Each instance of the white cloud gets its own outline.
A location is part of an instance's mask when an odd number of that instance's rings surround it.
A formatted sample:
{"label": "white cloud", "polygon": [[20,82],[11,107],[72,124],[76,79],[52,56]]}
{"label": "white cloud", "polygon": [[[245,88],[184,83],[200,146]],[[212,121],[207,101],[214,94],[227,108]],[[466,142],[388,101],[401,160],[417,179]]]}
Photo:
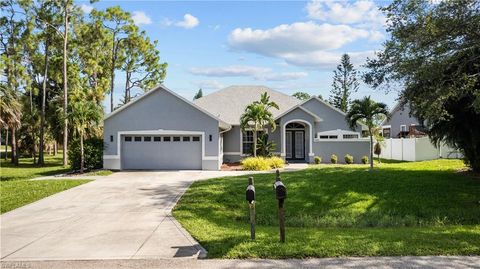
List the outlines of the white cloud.
{"label": "white cloud", "polygon": [[197,85],[197,87],[204,89],[208,89],[217,90],[225,87],[225,85],[220,82],[216,80],[206,80],[202,81],[197,81],[193,84]]}
{"label": "white cloud", "polygon": [[134,11],[133,14],[132,18],[135,24],[140,25],[147,25],[152,23],[152,21],[150,17],[145,14],[145,12],[141,11]]}
{"label": "white cloud", "polygon": [[375,26],[380,27],[385,25],[385,17],[374,2],[370,0],[359,0],[354,2],[326,0],[311,0],[306,6],[306,10],[309,18],[332,23],[351,24],[363,25],[369,27]]}
{"label": "white cloud", "polygon": [[274,73],[258,74],[255,78],[256,80],[273,81],[281,81],[296,80],[308,76],[308,73],[304,72],[282,72],[280,73]]}
{"label": "white cloud", "polygon": [[232,48],[271,56],[293,52],[319,50],[326,50],[337,49],[348,43],[352,42],[361,38],[368,38],[370,34],[367,30],[355,28],[345,25],[318,24],[314,22],[296,22],[298,23],[280,25],[270,29],[264,30],[248,28],[238,28],[232,31],[228,40],[229,44]]}
{"label": "white cloud", "polygon": [[93,6],[85,4],[81,4],[80,7],[83,12],[87,14],[88,14],[93,10]]}
{"label": "white cloud", "polygon": [[[360,40],[378,40],[382,38],[381,33],[375,30],[368,30],[345,25],[319,24],[311,21],[309,22],[299,22],[288,25],[286,24],[265,30],[246,28],[244,29],[238,28],[232,31],[228,39],[228,43],[231,48],[235,50],[250,52],[269,57],[279,58],[290,64],[301,66],[323,68],[333,68],[339,61],[340,57],[343,52],[342,47],[350,43]],[[347,52],[352,55],[352,60],[356,60],[360,63],[365,60],[366,56],[372,55],[372,51],[365,51],[361,52]]]}
{"label": "white cloud", "polygon": [[306,77],[309,74],[305,72],[281,72],[277,73],[273,72],[270,68],[252,66],[230,65],[232,66],[210,67],[200,67],[192,68],[188,71],[195,75],[200,75],[212,77],[250,77],[256,80],[267,81],[281,81],[294,80]]}
{"label": "white cloud", "polygon": [[190,69],[190,73],[197,75],[201,75],[215,77],[234,77],[249,76],[253,76],[260,73],[265,73],[270,71],[270,68],[265,68],[259,67],[249,66],[231,65],[233,66],[215,67],[204,67],[200,68],[196,67]]}
{"label": "white cloud", "polygon": [[176,22],[175,25],[179,27],[182,27],[186,29],[190,29],[195,27],[199,25],[199,19],[192,15],[187,13],[187,14],[184,15],[184,17],[183,21]]}

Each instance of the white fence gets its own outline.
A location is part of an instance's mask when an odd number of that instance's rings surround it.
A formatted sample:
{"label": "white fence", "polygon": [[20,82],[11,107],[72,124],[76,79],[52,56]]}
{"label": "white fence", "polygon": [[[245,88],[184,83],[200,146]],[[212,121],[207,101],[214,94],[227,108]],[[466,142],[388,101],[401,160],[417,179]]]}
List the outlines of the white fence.
{"label": "white fence", "polygon": [[382,146],[382,152],[380,155],[381,158],[398,160],[413,161],[431,160],[441,158],[463,158],[462,154],[457,150],[443,144],[439,147],[435,147],[430,141],[428,137],[423,137],[421,138],[391,138],[385,140]]}

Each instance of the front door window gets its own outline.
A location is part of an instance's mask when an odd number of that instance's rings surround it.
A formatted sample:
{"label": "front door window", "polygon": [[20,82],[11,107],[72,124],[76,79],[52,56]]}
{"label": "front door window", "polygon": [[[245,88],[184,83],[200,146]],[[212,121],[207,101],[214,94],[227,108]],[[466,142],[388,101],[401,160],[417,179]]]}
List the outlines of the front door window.
{"label": "front door window", "polygon": [[305,132],[302,130],[287,130],[285,134],[286,134],[286,158],[289,159],[296,159],[300,160],[305,159]]}

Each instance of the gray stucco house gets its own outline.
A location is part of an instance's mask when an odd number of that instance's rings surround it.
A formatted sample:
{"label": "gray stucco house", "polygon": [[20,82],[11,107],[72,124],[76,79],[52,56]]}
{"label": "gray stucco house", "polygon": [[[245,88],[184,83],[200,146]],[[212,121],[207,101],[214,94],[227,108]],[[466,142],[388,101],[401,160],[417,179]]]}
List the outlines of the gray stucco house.
{"label": "gray stucco house", "polygon": [[352,154],[356,162],[369,153],[369,140],[360,137],[361,127],[353,131],[348,128],[344,113],[316,97],[311,98],[303,102],[293,97],[263,86],[231,86],[213,93],[191,102],[173,92],[164,86],[160,85],[105,117],[104,122],[104,169],[164,169],[168,170],[189,169],[219,170],[223,162],[237,162],[252,152],[253,135],[251,131],[242,132],[239,126],[239,119],[247,105],[259,99],[262,93],[267,92],[271,100],[276,102],[281,109],[272,111],[276,119],[277,127],[272,133],[268,128],[269,137],[277,146],[276,154],[289,161],[313,162],[314,156],[319,156],[327,162],[332,154],[337,154],[341,163],[345,154]]}
{"label": "gray stucco house", "polygon": [[402,102],[398,102],[395,106],[390,113],[390,118],[385,120],[382,124],[382,133],[383,137],[387,138],[416,137],[421,137],[426,136],[426,129],[423,122],[418,119],[410,114],[410,107],[408,103],[402,105]]}

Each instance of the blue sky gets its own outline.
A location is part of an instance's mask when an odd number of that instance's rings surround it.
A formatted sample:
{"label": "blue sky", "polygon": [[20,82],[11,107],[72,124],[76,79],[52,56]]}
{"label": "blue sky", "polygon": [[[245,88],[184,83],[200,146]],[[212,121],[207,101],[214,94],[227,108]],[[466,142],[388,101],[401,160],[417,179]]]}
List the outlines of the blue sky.
{"label": "blue sky", "polygon": [[[367,0],[354,1],[109,1],[103,0],[92,5],[85,1],[77,1],[87,13],[93,7],[100,9],[117,5],[132,13],[137,24],[152,40],[157,40],[162,61],[168,62],[167,76],[164,85],[190,100],[200,87],[207,94],[230,85],[246,84],[251,85],[264,85],[288,94],[298,91],[303,91],[313,94],[321,94],[324,98],[328,98],[332,82],[333,71],[338,63],[342,53],[349,53],[358,69],[366,58],[380,49],[387,36],[385,32],[385,18],[376,8],[387,3]],[[375,100],[385,102],[392,108],[397,97],[395,90],[387,94],[381,91],[376,91],[362,84],[358,92],[353,95],[354,99],[370,94]],[[116,94],[118,98],[121,94],[124,83],[123,74],[118,72],[116,82]]]}

